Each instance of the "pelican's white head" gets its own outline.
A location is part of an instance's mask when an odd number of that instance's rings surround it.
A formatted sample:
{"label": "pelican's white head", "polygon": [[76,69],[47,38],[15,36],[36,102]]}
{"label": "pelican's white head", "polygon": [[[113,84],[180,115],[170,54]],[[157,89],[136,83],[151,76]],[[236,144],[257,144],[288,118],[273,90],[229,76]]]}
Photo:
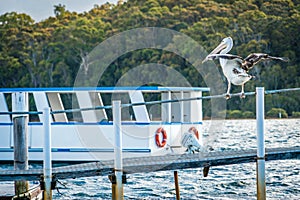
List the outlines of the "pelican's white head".
{"label": "pelican's white head", "polygon": [[232,49],[233,45],[233,41],[231,37],[228,37],[224,38],[221,42],[210,54],[225,54],[227,53]]}
{"label": "pelican's white head", "polygon": [[225,38],[224,38],[221,42],[213,51],[208,54],[208,56],[201,62],[204,62],[210,59],[206,58],[210,55],[215,54],[225,54],[227,53],[232,49],[233,45],[233,41],[231,37],[227,37]]}

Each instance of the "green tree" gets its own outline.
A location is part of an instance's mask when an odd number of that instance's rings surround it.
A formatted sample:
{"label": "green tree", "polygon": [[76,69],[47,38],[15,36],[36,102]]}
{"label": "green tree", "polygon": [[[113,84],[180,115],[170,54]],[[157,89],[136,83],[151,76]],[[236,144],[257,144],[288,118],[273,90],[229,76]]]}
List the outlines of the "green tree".
{"label": "green tree", "polygon": [[[299,31],[300,23],[299,2],[290,0],[253,0],[249,1],[243,0],[236,1],[230,0],[223,1],[217,0],[210,1],[188,0],[130,0],[126,1],[119,1],[116,5],[108,3],[101,5],[95,5],[90,11],[82,13],[70,12],[61,4],[53,6],[55,17],[50,17],[40,22],[35,22],[30,16],[13,12],[0,15],[0,87],[56,87],[72,86],[80,66],[90,78],[94,72],[88,66],[88,55],[91,50],[103,41],[115,34],[137,27],[159,27],[170,28],[188,35],[200,44],[208,52],[215,48],[224,37],[231,36],[234,40],[234,47],[230,53],[240,55],[244,57],[253,52],[261,52],[276,56],[284,56],[289,58],[290,62],[286,63],[270,61],[262,62],[249,72],[257,78],[248,82],[245,86],[245,91],[254,91],[256,86],[263,86],[268,90],[292,87],[300,87],[300,36]],[[110,64],[99,82],[99,86],[113,86],[123,74],[138,66],[149,63],[158,63],[166,65],[182,74],[189,81],[192,86],[206,86],[204,79],[215,79],[215,74],[206,74],[203,78],[191,64],[179,56],[171,52],[149,49],[143,49],[125,54]],[[277,107],[285,109],[290,116],[294,112],[299,112],[300,96],[298,92],[292,92],[287,95],[274,95],[265,97],[267,110]],[[255,100],[252,96],[244,99],[233,98],[227,101],[228,109],[235,110],[255,112]],[[185,44],[173,37],[172,44],[181,49],[187,54],[197,50],[189,49],[190,44]],[[206,102],[204,107],[206,114],[210,114],[210,103]],[[232,86],[232,92],[240,92],[240,87]],[[143,42],[136,38],[131,42]],[[226,82],[224,78],[224,94],[226,89]],[[146,77],[147,73],[141,75]],[[152,77],[156,72],[151,73]]]}
{"label": "green tree", "polygon": [[272,108],[272,109],[268,111],[266,115],[267,117],[278,118],[287,118],[288,116],[288,115],[284,109],[280,108]]}

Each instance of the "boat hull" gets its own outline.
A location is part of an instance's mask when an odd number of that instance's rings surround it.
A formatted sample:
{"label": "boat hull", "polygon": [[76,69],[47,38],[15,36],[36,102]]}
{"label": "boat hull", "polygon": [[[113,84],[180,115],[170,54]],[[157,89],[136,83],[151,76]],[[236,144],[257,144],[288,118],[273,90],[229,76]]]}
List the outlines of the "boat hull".
{"label": "boat hull", "polygon": [[[102,124],[96,123],[52,123],[51,127],[52,151],[52,157],[53,161],[90,161],[109,160],[114,158],[114,148],[113,123]],[[191,127],[195,127],[200,132],[202,125],[201,123],[191,123],[187,124],[177,123],[144,123],[122,122],[123,152],[123,158],[145,156],[166,155],[176,153],[184,153],[186,149],[181,145],[181,141],[183,134],[191,129]],[[28,128],[28,151],[29,161],[43,161],[43,146],[44,142],[43,135],[43,127],[42,123],[29,123]],[[0,133],[2,138],[0,142],[0,161],[13,161],[14,157],[13,140],[13,124],[2,125]],[[156,136],[158,128],[162,128],[166,131],[167,137],[167,141],[164,147],[159,147],[156,143]],[[163,140],[161,132],[159,134],[159,141]],[[201,142],[201,138],[198,140]]]}

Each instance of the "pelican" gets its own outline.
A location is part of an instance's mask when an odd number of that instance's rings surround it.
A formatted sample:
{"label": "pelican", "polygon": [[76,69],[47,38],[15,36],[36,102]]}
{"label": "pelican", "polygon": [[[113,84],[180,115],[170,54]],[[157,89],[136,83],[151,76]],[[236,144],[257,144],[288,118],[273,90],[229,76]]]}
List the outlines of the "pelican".
{"label": "pelican", "polygon": [[271,59],[274,60],[278,60],[286,62],[289,60],[283,57],[279,57],[269,56],[268,54],[260,53],[252,53],[244,59],[241,57],[236,55],[228,54],[228,52],[232,49],[233,45],[233,41],[231,37],[228,37],[223,39],[221,43],[209,54],[206,57],[202,62],[203,63],[209,60],[219,59],[220,64],[222,68],[224,76],[227,78],[228,86],[226,94],[226,100],[230,98],[231,83],[235,85],[241,85],[242,88],[241,93],[241,98],[245,98],[244,89],[244,84],[254,77],[248,74],[249,70],[253,68],[256,64],[263,60]]}

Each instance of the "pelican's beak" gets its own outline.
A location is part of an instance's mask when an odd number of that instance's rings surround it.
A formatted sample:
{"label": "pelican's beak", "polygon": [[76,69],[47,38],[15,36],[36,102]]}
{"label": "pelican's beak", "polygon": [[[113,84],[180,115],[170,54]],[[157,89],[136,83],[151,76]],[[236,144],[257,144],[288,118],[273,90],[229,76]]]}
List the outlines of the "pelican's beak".
{"label": "pelican's beak", "polygon": [[226,43],[222,41],[210,54],[209,52],[209,55],[214,54],[218,54],[224,49],[228,46],[227,45]]}
{"label": "pelican's beak", "polygon": [[214,54],[218,54],[224,49],[228,46],[227,45],[226,43],[222,41],[212,52],[208,54],[204,60],[201,62],[203,63],[207,61],[208,60],[212,60],[208,58],[208,56]]}

